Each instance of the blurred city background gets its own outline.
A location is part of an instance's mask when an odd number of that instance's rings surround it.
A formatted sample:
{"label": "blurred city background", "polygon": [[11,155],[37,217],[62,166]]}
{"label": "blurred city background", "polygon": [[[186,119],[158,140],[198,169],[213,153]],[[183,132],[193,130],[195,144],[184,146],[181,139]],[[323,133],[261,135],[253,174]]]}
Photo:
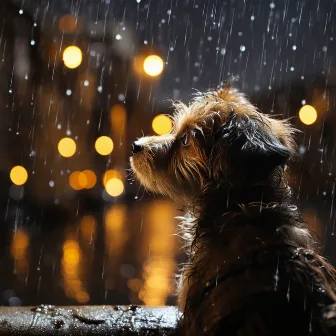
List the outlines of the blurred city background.
{"label": "blurred city background", "polygon": [[142,135],[167,133],[172,125],[165,115],[173,113],[169,99],[190,100],[195,90],[209,90],[229,81],[246,93],[263,112],[282,117],[292,117],[292,123],[303,132],[298,136],[300,161],[290,164],[289,177],[294,196],[311,228],[315,231],[324,246],[323,252],[336,265],[335,226],[336,216],[335,209],[336,89],[336,21],[335,0],[270,1],[245,0],[1,0],[0,9],[0,305],[33,305],[44,303],[59,305],[80,304],[119,304],[174,305],[175,274],[184,258],[182,243],[177,236],[177,205],[166,199],[151,196],[132,180],[128,170],[131,143]]}

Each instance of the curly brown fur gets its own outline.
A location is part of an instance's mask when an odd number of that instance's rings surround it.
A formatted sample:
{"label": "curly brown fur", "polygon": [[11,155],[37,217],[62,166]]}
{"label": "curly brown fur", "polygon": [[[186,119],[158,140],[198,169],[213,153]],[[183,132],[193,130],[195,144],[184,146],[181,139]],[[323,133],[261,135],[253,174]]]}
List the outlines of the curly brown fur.
{"label": "curly brown fur", "polygon": [[[318,254],[318,247],[316,242],[290,198],[291,192],[285,179],[286,162],[295,156],[294,129],[287,120],[278,120],[261,113],[240,93],[230,87],[199,95],[187,106],[180,102],[175,103],[174,127],[170,133],[162,136],[144,137],[135,142],[137,152],[131,159],[131,165],[136,177],[149,191],[168,196],[182,205],[185,212],[180,228],[189,262],[184,266],[179,283],[179,307],[185,313],[180,328],[184,335],[221,335],[225,330],[227,335],[281,335],[285,332],[291,335],[305,335],[309,332],[315,335],[328,335],[324,309],[335,302],[336,276],[334,268]],[[295,328],[289,329],[288,323],[295,323]]]}

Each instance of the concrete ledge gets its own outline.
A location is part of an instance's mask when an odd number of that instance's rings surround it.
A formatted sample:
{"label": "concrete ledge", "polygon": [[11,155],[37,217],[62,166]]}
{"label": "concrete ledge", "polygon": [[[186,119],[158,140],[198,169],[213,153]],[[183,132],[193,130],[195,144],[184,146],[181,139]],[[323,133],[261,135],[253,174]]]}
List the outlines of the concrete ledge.
{"label": "concrete ledge", "polygon": [[125,336],[130,335],[173,335],[177,322],[181,315],[175,307],[152,307],[130,306],[79,306],[57,307],[50,305],[42,305],[38,307],[0,307],[0,335],[121,335]]}

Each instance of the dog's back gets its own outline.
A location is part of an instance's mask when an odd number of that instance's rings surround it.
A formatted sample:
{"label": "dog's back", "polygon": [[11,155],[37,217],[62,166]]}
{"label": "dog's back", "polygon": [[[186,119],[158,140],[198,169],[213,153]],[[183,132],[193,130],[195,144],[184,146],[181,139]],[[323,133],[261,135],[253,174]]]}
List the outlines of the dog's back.
{"label": "dog's back", "polygon": [[[336,310],[333,312],[336,295],[335,269],[315,251],[314,242],[295,208],[275,205],[263,209],[255,206],[236,212],[232,219],[221,226],[217,221],[217,238],[207,237],[216,248],[208,259],[213,260],[214,264],[224,266],[216,268],[208,264],[207,269],[216,269],[211,276],[204,272],[204,278],[194,283],[189,289],[181,329],[183,335],[280,335],[302,336],[307,335],[336,335],[335,323],[336,319]],[[223,255],[226,256],[224,265]]]}

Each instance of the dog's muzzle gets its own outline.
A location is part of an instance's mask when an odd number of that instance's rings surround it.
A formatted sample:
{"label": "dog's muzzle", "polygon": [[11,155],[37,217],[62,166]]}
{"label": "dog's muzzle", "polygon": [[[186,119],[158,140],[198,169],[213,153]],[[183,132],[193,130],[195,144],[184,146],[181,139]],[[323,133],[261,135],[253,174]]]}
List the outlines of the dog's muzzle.
{"label": "dog's muzzle", "polygon": [[139,141],[135,141],[132,145],[132,153],[133,155],[140,152],[144,149],[144,147]]}

